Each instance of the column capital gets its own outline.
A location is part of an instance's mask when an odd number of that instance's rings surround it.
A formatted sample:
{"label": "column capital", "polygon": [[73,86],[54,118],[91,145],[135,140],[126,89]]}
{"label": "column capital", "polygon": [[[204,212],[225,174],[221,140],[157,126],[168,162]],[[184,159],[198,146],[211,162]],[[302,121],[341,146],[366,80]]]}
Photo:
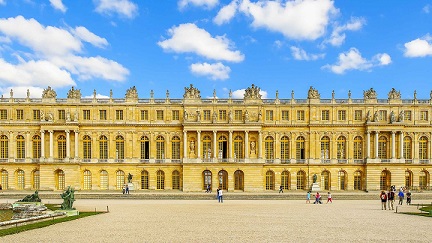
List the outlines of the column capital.
{"label": "column capital", "polygon": [[391,134],[396,134],[396,131],[391,131]]}
{"label": "column capital", "polygon": [[218,132],[215,130],[213,130],[213,133],[216,134]]}
{"label": "column capital", "polygon": [[70,130],[65,130],[65,133],[69,134],[70,132]]}
{"label": "column capital", "polygon": [[74,133],[77,134],[79,133],[79,130],[74,130]]}
{"label": "column capital", "polygon": [[247,130],[243,131],[247,134],[250,132]]}
{"label": "column capital", "polygon": [[48,130],[48,131],[51,135],[54,131],[52,130]]}
{"label": "column capital", "polygon": [[40,130],[40,133],[43,134],[45,133],[45,130]]}
{"label": "column capital", "polygon": [[197,130],[197,133],[200,134],[202,132],[199,130]]}

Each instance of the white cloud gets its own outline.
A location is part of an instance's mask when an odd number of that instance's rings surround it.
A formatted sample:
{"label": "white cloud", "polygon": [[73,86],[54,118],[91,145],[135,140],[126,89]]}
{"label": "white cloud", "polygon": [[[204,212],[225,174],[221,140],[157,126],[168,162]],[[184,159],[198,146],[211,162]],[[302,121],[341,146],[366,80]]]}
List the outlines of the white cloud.
{"label": "white cloud", "polygon": [[43,88],[31,86],[9,86],[11,87],[1,88],[0,87],[0,92],[3,96],[5,98],[9,98],[10,96],[10,91],[12,88],[13,92],[13,97],[16,98],[26,98],[27,96],[27,90],[29,90],[30,96],[28,97],[33,98],[41,98],[42,96]]}
{"label": "white cloud", "polygon": [[[244,97],[245,89],[238,89],[240,90],[236,90],[232,92],[232,98],[237,99],[243,99]],[[260,90],[259,94],[260,94],[262,99],[266,99],[267,97],[267,91],[261,90]]]}
{"label": "white cloud", "polygon": [[238,0],[234,0],[229,4],[220,9],[217,15],[213,20],[214,23],[218,25],[223,25],[221,24],[227,23],[233,18],[237,11],[238,7]]}
{"label": "white cloud", "polygon": [[129,0],[93,0],[96,6],[96,7],[95,11],[102,14],[106,14],[110,15],[113,14],[117,14],[122,17],[125,17],[131,19],[138,15],[138,5],[134,3]]}
{"label": "white cloud", "polygon": [[284,2],[280,1],[259,1],[255,3],[251,3],[250,0],[243,0],[240,6],[239,10],[249,16],[253,18],[252,26],[256,28],[265,28],[271,31],[282,33],[287,38],[299,40],[314,40],[324,35],[327,26],[332,15],[338,12],[332,0],[323,0],[317,1],[313,0],[293,1],[288,1]]}
{"label": "white cloud", "polygon": [[64,13],[68,10],[67,9],[63,3],[62,4],[62,0],[50,0],[50,2],[53,7],[54,8]]}
{"label": "white cloud", "polygon": [[353,16],[349,22],[344,25],[338,26],[340,25],[335,26],[331,35],[329,39],[325,41],[325,42],[329,43],[334,46],[339,46],[343,44],[345,40],[346,36],[344,32],[347,31],[355,31],[359,30],[363,27],[366,22],[364,18],[354,18]]}
{"label": "white cloud", "polygon": [[81,26],[77,27],[72,31],[75,35],[76,36],[82,40],[87,42],[95,46],[100,47],[106,47],[108,44],[107,40],[98,36],[91,32],[86,28]]}
{"label": "white cloud", "polygon": [[324,58],[325,54],[310,54],[306,53],[306,51],[300,48],[293,46],[290,47],[294,59],[299,60],[303,60],[307,61],[320,59]]}
{"label": "white cloud", "polygon": [[196,7],[201,7],[205,8],[210,9],[214,8],[219,2],[219,0],[179,0],[178,3],[178,5],[179,9],[183,9],[189,5],[198,6]]}
{"label": "white cloud", "polygon": [[404,52],[404,56],[409,57],[419,57],[432,56],[432,37],[428,34],[422,38],[418,38],[412,41],[408,42],[404,44],[405,48]]}
{"label": "white cloud", "polygon": [[430,13],[430,9],[431,5],[428,4],[424,6],[422,10],[423,12],[429,14]]}
{"label": "white cloud", "polygon": [[190,68],[191,72],[197,75],[202,76],[209,76],[211,79],[216,80],[225,80],[229,78],[229,74],[231,71],[230,67],[226,66],[219,62],[217,63],[211,64],[204,62],[206,63],[196,63],[191,65]]}
{"label": "white cloud", "polygon": [[[96,98],[104,99],[111,98],[109,96],[100,94],[96,94]],[[87,96],[83,96],[83,98],[93,98],[93,94]]]}
{"label": "white cloud", "polygon": [[336,64],[332,65],[327,64],[321,68],[328,69],[334,73],[339,74],[344,74],[346,71],[351,70],[369,71],[372,67],[379,66],[387,65],[391,63],[391,59],[389,55],[385,53],[381,53],[376,55],[370,60],[368,60],[362,57],[360,52],[356,48],[352,48],[347,52],[339,54],[338,61]]}
{"label": "white cloud", "polygon": [[0,0],[0,5],[6,5],[6,0]]}
{"label": "white cloud", "polygon": [[156,43],[166,51],[171,51],[177,53],[194,53],[209,59],[217,60],[221,60],[233,62],[240,62],[244,60],[244,55],[239,52],[241,51],[235,51],[231,50],[233,47],[231,41],[224,36],[220,36],[212,37],[206,30],[198,28],[195,24],[188,23],[186,24],[182,24],[176,27],[169,29],[168,32],[171,37],[172,38]]}

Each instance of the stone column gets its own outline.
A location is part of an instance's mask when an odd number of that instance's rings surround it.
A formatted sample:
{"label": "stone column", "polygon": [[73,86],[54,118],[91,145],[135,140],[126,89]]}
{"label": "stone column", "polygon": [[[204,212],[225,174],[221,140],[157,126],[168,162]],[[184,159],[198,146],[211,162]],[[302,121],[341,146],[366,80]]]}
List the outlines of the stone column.
{"label": "stone column", "polygon": [[375,131],[375,157],[374,155],[375,159],[378,159],[378,140],[379,132],[377,131]]}
{"label": "stone column", "polygon": [[14,156],[14,148],[17,146],[14,146],[14,141],[16,141],[16,138],[14,138],[14,133],[11,131],[9,131],[9,139],[10,143],[9,141],[8,152],[8,156],[9,158],[13,158],[15,157],[16,159],[16,156]]}
{"label": "stone column", "polygon": [[216,159],[217,157],[217,153],[218,155],[217,150],[217,131],[213,131],[213,158]]}
{"label": "stone column", "polygon": [[395,131],[391,131],[392,146],[391,151],[391,159],[395,159],[395,148],[396,150],[395,145]]}
{"label": "stone column", "polygon": [[78,148],[79,138],[79,132],[78,130],[74,130],[75,136],[75,154],[74,158],[77,159],[79,158]]}
{"label": "stone column", "polygon": [[198,159],[201,158],[201,131],[197,131],[197,157]]}
{"label": "stone column", "polygon": [[228,149],[228,158],[231,159],[233,158],[232,147],[232,133],[234,132],[230,131],[229,130],[229,134]]}
{"label": "stone column", "polygon": [[263,148],[262,143],[262,133],[263,132],[259,131],[258,144],[258,158],[261,159],[262,157],[262,146]]}
{"label": "stone column", "polygon": [[367,134],[366,145],[367,145],[366,148],[366,158],[370,158],[370,131],[367,131],[367,132],[366,136]]}
{"label": "stone column", "polygon": [[66,134],[66,158],[69,159],[70,157],[70,132],[69,130],[65,130]]}
{"label": "stone column", "polygon": [[30,158],[31,153],[32,155],[31,151],[31,147],[30,132],[26,132],[26,149],[25,147],[26,152],[26,156],[24,157],[29,158]]}
{"label": "stone column", "polygon": [[184,135],[183,133],[183,156],[184,158],[188,158],[187,153],[187,131],[183,131]]}
{"label": "stone column", "polygon": [[400,145],[399,143],[400,147],[400,159],[404,159],[404,153],[403,149],[404,145],[404,135],[402,130],[400,133]]}
{"label": "stone column", "polygon": [[245,132],[245,151],[244,149],[245,153],[245,158],[248,159],[249,157],[249,138],[248,133],[250,132],[246,131]]}
{"label": "stone column", "polygon": [[42,160],[45,156],[45,136],[44,138],[45,131],[43,130],[39,131],[41,132],[41,158]]}
{"label": "stone column", "polygon": [[53,158],[54,146],[53,135],[53,131],[52,130],[48,131],[49,133],[49,147],[50,145],[49,150],[50,148],[49,153],[49,158]]}

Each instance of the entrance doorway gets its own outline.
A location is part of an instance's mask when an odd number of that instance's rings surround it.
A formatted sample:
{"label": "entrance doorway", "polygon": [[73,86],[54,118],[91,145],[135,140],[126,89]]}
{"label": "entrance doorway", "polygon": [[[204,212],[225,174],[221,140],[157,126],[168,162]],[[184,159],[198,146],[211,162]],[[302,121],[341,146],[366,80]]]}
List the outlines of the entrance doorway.
{"label": "entrance doorway", "polygon": [[228,142],[226,137],[224,136],[222,136],[219,138],[218,159],[227,159],[228,157]]}
{"label": "entrance doorway", "polygon": [[221,170],[220,172],[219,170],[218,176],[219,188],[223,190],[228,190],[228,175],[227,171],[223,170]]}

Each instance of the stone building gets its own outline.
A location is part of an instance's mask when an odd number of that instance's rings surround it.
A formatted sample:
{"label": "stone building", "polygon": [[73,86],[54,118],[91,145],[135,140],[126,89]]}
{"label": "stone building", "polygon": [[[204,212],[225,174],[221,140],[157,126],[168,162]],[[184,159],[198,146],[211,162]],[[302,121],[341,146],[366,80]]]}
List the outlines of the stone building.
{"label": "stone building", "polygon": [[30,98],[30,94],[25,98],[14,98],[12,89],[9,98],[2,97],[0,103],[0,169],[2,190],[62,190],[69,185],[78,190],[120,190],[128,180],[128,174],[132,175],[131,182],[136,190],[166,190],[203,191],[208,183],[213,189],[220,187],[229,191],[262,191],[278,189],[281,184],[286,190],[309,190],[315,174],[321,190],[376,190],[387,189],[392,185],[425,190],[430,189],[432,122],[432,99],[405,99],[401,99],[400,92],[393,89],[388,93],[388,99],[378,99],[374,89],[366,90],[362,99],[352,99],[349,91],[347,99],[335,99],[333,91],[331,99],[322,99],[316,89],[310,87],[306,99],[296,99],[293,91],[289,99],[279,99],[277,92],[275,99],[262,99],[259,87],[253,85],[245,90],[244,99],[233,99],[231,93],[228,99],[217,98],[215,91],[212,98],[202,98],[198,89],[191,85],[185,88],[182,99],[170,99],[168,90],[165,99],[155,99],[152,90],[149,98],[139,98],[135,87],[130,88],[122,99],[114,98],[111,91],[109,98],[97,98],[95,90],[92,98],[82,98],[80,90],[70,88],[66,99],[57,98],[56,92],[49,87],[44,91],[41,99]]}

